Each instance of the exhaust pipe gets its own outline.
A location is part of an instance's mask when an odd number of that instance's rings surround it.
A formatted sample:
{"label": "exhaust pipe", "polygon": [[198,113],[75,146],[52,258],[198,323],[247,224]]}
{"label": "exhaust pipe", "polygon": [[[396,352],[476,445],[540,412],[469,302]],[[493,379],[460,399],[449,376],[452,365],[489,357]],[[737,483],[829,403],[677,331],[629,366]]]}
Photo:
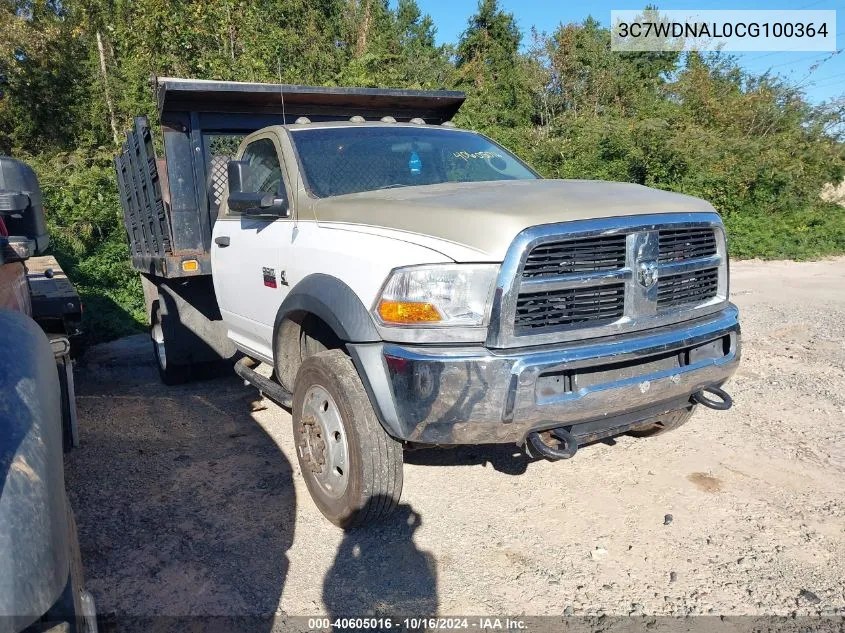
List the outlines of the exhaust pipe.
{"label": "exhaust pipe", "polygon": [[[693,403],[700,404],[706,407],[716,410],[727,410],[732,407],[733,401],[731,397],[723,390],[717,387],[706,387],[701,390],[692,394],[690,399]],[[706,396],[706,392],[714,395],[720,400],[715,400]]]}
{"label": "exhaust pipe", "polygon": [[528,447],[530,451],[551,461],[556,461],[573,457],[578,449],[578,441],[567,431],[563,427],[550,430],[550,434],[554,439],[558,440],[558,446],[552,446],[545,442],[538,431],[534,431],[528,435]]}

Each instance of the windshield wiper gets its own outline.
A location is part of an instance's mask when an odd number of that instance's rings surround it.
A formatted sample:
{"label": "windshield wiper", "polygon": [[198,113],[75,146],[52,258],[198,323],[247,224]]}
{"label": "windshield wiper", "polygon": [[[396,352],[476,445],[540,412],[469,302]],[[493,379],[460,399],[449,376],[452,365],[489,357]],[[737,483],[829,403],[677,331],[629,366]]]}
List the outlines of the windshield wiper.
{"label": "windshield wiper", "polygon": [[412,185],[401,183],[393,183],[376,188],[376,190],[390,189],[395,188],[399,188],[412,186]]}

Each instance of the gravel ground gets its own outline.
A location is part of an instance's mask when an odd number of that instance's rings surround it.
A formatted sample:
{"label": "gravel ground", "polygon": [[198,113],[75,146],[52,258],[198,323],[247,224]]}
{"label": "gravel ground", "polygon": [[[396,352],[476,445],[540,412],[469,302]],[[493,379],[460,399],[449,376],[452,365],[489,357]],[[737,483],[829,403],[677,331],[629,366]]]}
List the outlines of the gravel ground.
{"label": "gravel ground", "polygon": [[345,534],[324,520],[309,498],[296,464],[289,413],[270,403],[255,404],[256,392],[232,377],[175,388],[159,384],[145,335],[90,349],[77,374],[82,447],[67,456],[68,486],[76,510],[88,585],[101,611],[140,616],[269,614],[357,616],[391,611],[414,615],[525,614],[532,615],[845,614],[845,258],[812,263],[742,262],[733,264],[732,298],[742,309],[744,361],[728,389],[737,403],[728,413],[700,409],[686,427],[654,439],[617,438],[615,442],[586,447],[570,462],[531,461],[509,446],[407,452],[403,504],[394,519],[368,530]]}

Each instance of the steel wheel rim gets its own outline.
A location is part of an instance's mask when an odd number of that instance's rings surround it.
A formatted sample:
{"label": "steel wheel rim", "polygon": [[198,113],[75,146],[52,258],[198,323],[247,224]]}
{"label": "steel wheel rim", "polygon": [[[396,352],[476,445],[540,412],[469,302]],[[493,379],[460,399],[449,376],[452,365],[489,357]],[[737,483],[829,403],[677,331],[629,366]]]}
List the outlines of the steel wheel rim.
{"label": "steel wheel rim", "polygon": [[160,324],[157,323],[152,326],[151,336],[155,347],[157,359],[160,366],[164,371],[167,366],[166,352],[162,328]]}
{"label": "steel wheel rim", "polygon": [[308,468],[314,480],[324,494],[330,498],[337,499],[343,496],[347,488],[349,480],[349,472],[348,443],[339,408],[330,393],[323,386],[313,385],[306,392],[303,404],[298,450],[303,469]]}

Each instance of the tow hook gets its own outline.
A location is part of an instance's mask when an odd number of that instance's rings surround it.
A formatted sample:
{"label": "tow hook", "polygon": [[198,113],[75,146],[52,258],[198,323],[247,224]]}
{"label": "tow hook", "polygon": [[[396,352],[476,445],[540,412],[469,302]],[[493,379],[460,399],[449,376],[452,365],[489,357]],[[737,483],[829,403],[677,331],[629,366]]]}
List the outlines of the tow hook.
{"label": "tow hook", "polygon": [[[567,431],[563,427],[541,432],[537,431],[531,432],[528,436],[528,443],[530,451],[551,461],[555,461],[564,459],[568,459],[574,456],[578,449],[578,441]],[[551,441],[557,440],[557,446],[551,446],[541,434],[548,436]]]}
{"label": "tow hook", "polygon": [[[701,390],[692,394],[690,400],[693,402],[715,410],[726,410],[731,408],[733,401],[731,397],[723,390],[717,387],[706,387]],[[709,393],[714,395],[720,400],[715,400],[706,396],[705,393]]]}

